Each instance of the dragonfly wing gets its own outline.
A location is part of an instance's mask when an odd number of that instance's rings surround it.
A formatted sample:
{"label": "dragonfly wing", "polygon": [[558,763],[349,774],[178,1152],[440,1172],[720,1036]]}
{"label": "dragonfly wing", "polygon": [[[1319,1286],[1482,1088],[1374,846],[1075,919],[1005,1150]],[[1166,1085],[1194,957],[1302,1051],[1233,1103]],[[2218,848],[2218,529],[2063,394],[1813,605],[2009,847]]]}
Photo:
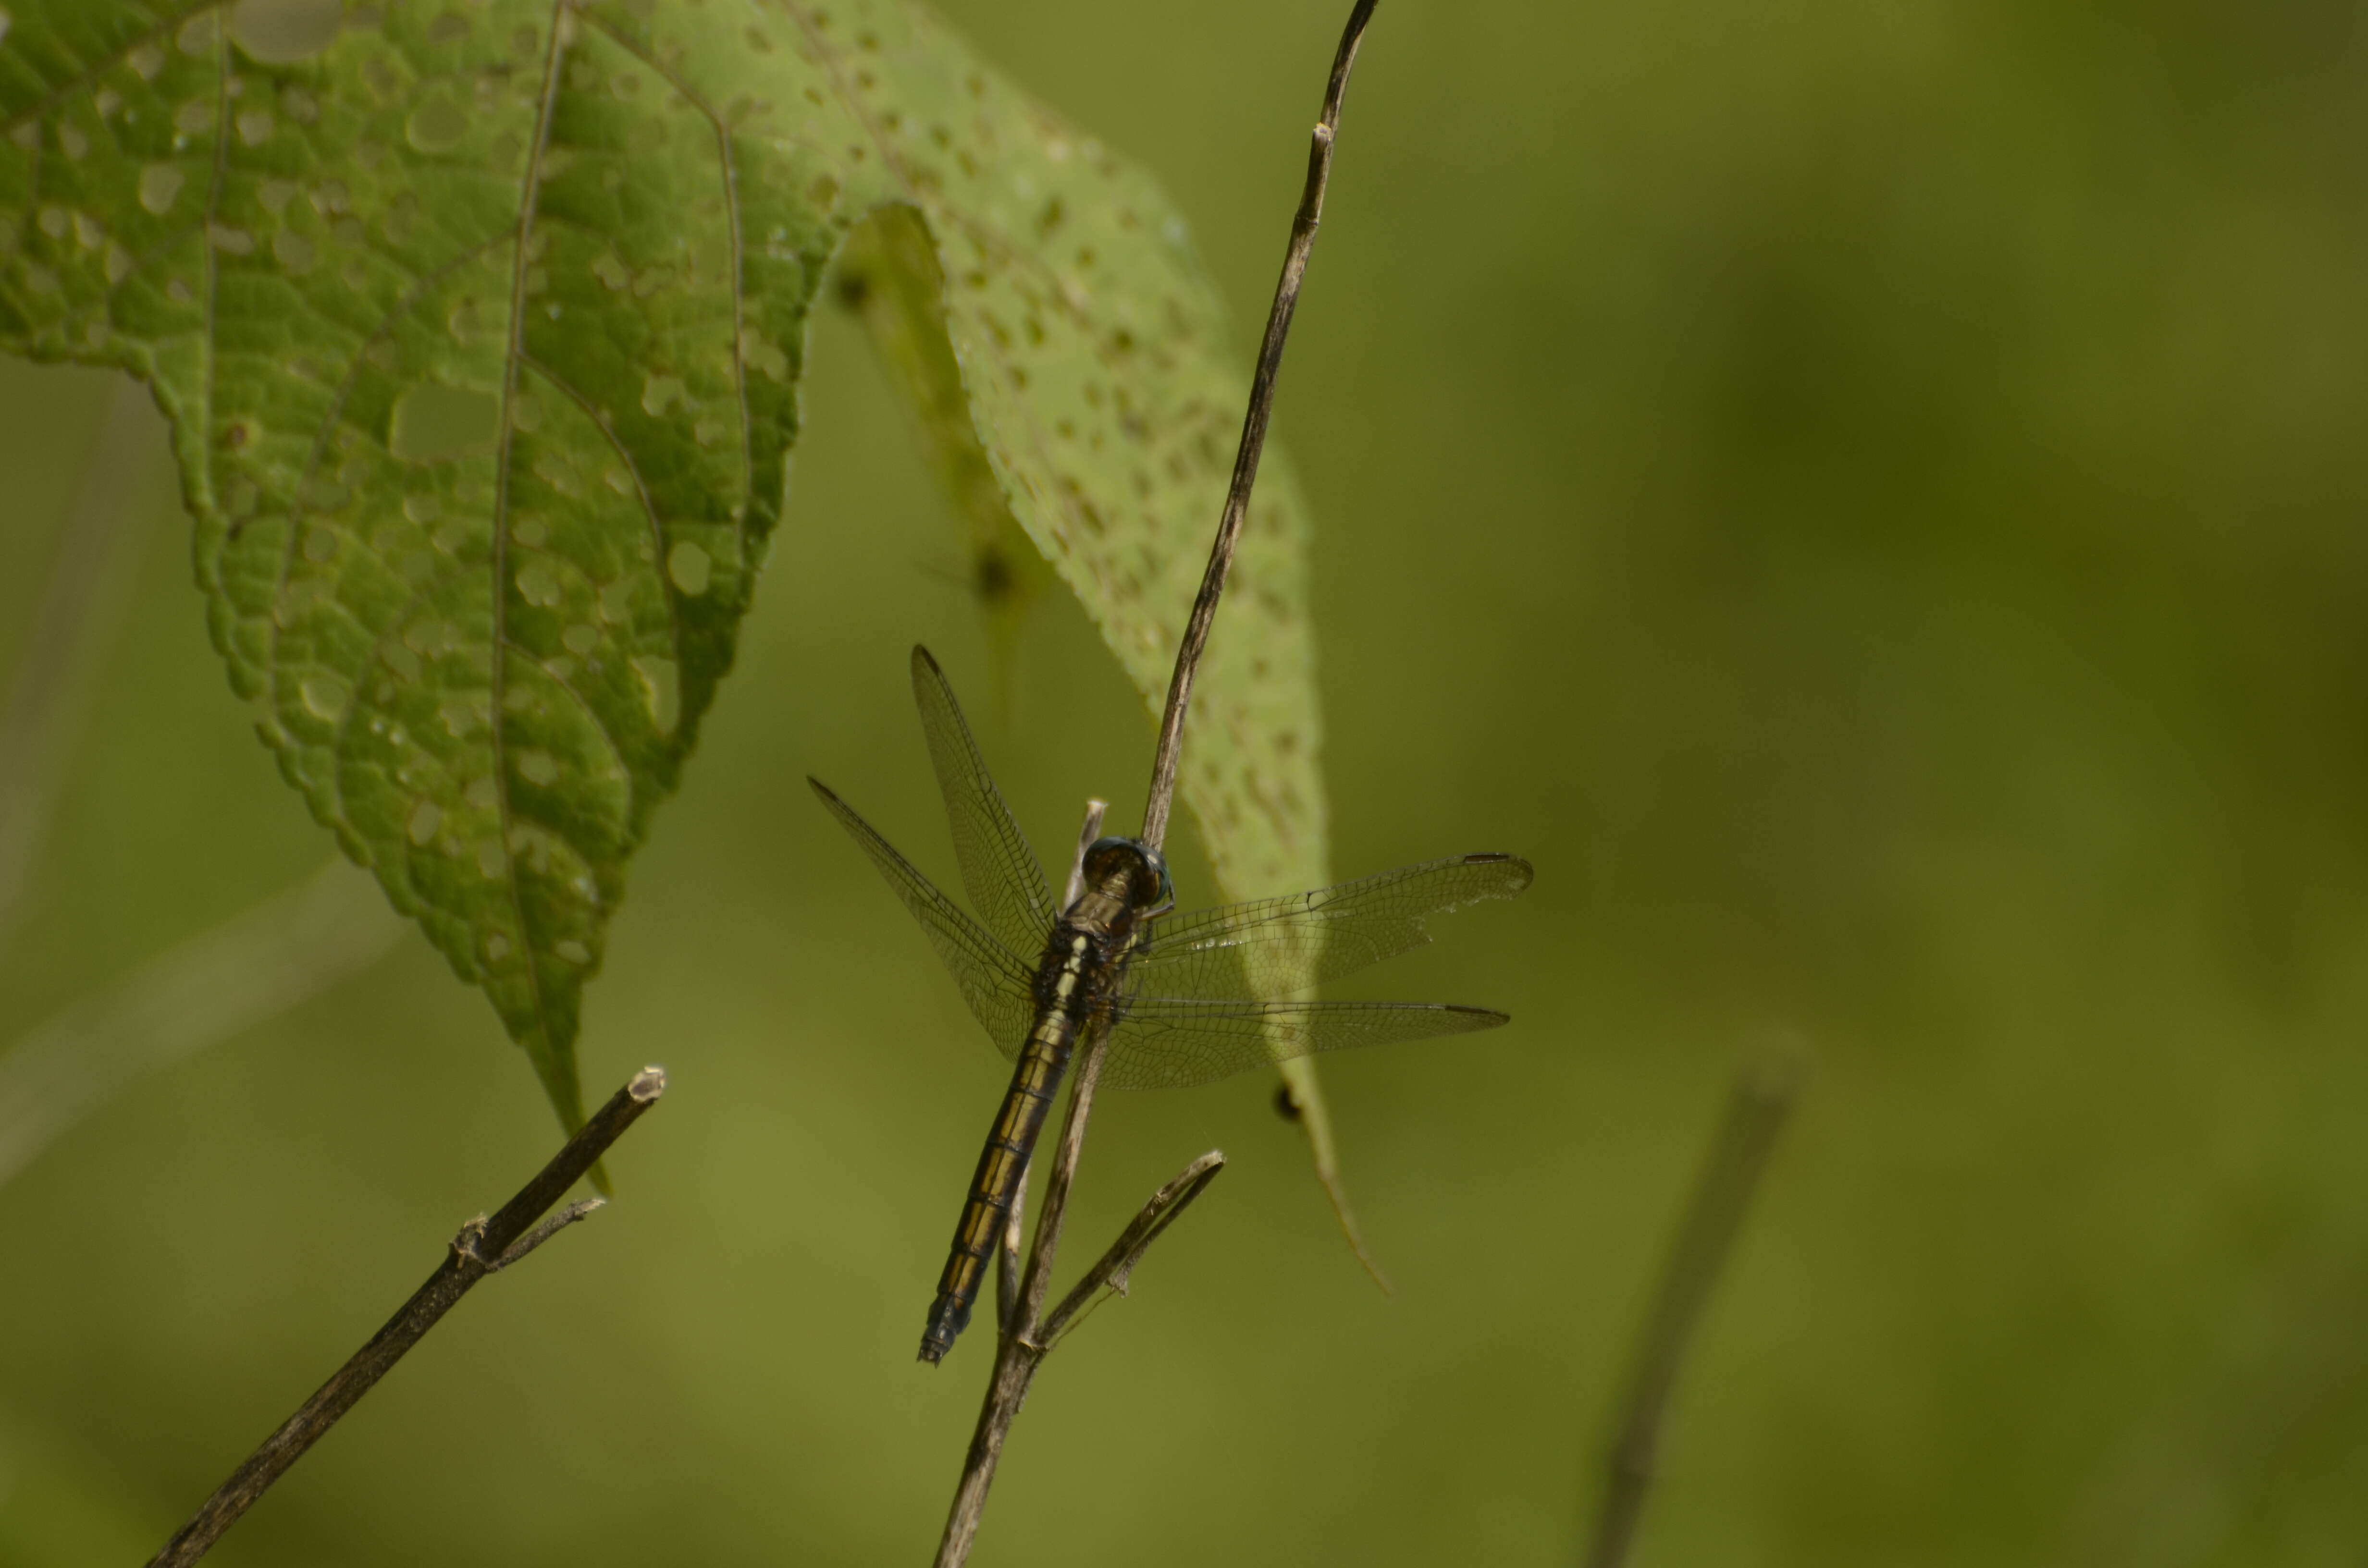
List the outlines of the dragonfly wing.
{"label": "dragonfly wing", "polygon": [[1023,955],[1040,950],[1056,916],[1042,869],[993,779],[944,675],[926,648],[916,645],[912,658],[913,684],[926,737],[948,812],[963,884],[988,927],[1007,947]]}
{"label": "dragonfly wing", "polygon": [[1313,1052],[1437,1037],[1499,1027],[1509,1020],[1502,1012],[1452,1005],[1342,1002],[1219,1002],[1162,996],[1132,1000],[1113,1032],[1103,1082],[1120,1088],[1189,1087]]}
{"label": "dragonfly wing", "polygon": [[1430,941],[1425,919],[1482,900],[1512,897],[1529,885],[1533,873],[1528,861],[1502,854],[1474,854],[1422,863],[1304,893],[1222,906],[1161,920],[1131,961],[1131,973],[1164,995],[1218,999],[1285,996]]}
{"label": "dragonfly wing", "polygon": [[938,890],[855,812],[824,785],[810,778],[808,781],[827,809],[870,857],[904,903],[918,920],[973,1013],[1007,1058],[1016,1058],[1026,1041],[1033,1017],[1032,975],[1023,961]]}

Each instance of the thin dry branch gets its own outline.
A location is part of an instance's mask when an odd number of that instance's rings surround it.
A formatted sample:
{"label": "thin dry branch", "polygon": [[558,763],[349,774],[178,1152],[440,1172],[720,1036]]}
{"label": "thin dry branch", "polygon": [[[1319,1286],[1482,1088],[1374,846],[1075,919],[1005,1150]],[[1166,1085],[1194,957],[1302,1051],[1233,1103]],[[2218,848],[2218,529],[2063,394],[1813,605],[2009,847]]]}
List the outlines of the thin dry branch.
{"label": "thin dry branch", "polygon": [[607,1204],[608,1199],[596,1196],[578,1200],[543,1221],[501,1253],[487,1267],[487,1272],[497,1272],[518,1263],[565,1228],[581,1221]]}
{"label": "thin dry branch", "polygon": [[1032,1160],[1023,1166],[1014,1190],[996,1255],[996,1321],[998,1335],[1010,1334],[1016,1322],[1020,1269],[1019,1252],[1024,1214]]}
{"label": "thin dry branch", "polygon": [[1132,1271],[1153,1242],[1189,1207],[1225,1166],[1224,1153],[1212,1150],[1195,1160],[1155,1194],[1133,1221],[1054,1309],[1045,1318],[1038,1334],[1041,1351],[1052,1350],[1079,1319],[1098,1304],[1105,1289],[1114,1295],[1125,1295]]}
{"label": "thin dry branch", "polygon": [[664,1093],[666,1080],[662,1069],[647,1066],[618,1091],[533,1178],[488,1219],[481,1216],[461,1227],[443,1262],[383,1327],[235,1471],[153,1560],[148,1568],[181,1568],[200,1559],[227,1529],[481,1279],[518,1261],[554,1234],[600,1205],[599,1199],[581,1201],[538,1225],[542,1216]]}
{"label": "thin dry branch", "polygon": [[966,1562],[983,1517],[985,1504],[1010,1426],[1046,1351],[1039,1340],[1039,1326],[1095,1087],[1099,1077],[1108,1044],[1107,1023],[1094,1029],[1082,1051],[1064,1122],[1012,1321],[998,1339],[996,1363],[935,1562],[938,1568],[955,1568]]}
{"label": "thin dry branch", "polygon": [[1108,1030],[1098,1028],[1085,1048],[1040,1219],[1013,1325],[999,1338],[995,1367],[935,1562],[937,1568],[961,1568],[973,1549],[1003,1446],[1038,1368],[1098,1293],[1106,1287],[1123,1293],[1126,1278],[1149,1245],[1223,1168],[1222,1153],[1204,1154],[1158,1192],[1050,1315],[1043,1305],[1095,1085],[1106,1055]]}
{"label": "thin dry branch", "polygon": [[1652,1309],[1634,1351],[1622,1417],[1604,1460],[1605,1491],[1585,1553],[1573,1556],[1588,1568],[1619,1568],[1627,1557],[1656,1468],[1664,1424],[1697,1331],[1733,1252],[1776,1142],[1799,1095],[1803,1073],[1792,1063],[1748,1065],[1737,1077],[1725,1115],[1667,1260]]}
{"label": "thin dry branch", "polygon": [[[1312,134],[1307,173],[1258,359],[1227,499],[1178,653],[1162,718],[1141,839],[1155,851],[1162,847],[1172,808],[1184,724],[1192,687],[1247,511],[1270,415],[1283,351],[1318,224],[1345,89],[1360,42],[1379,0],[1356,0],[1333,61],[1321,113]],[[937,1568],[958,1568],[969,1556],[1004,1443],[1048,1345],[1042,1336],[1043,1306],[1072,1184],[1108,1045],[1107,1018],[1087,1039],[1077,1067],[1063,1131],[1016,1305],[1007,1312],[992,1375],[936,1559]]]}
{"label": "thin dry branch", "polygon": [[1357,0],[1336,53],[1319,119],[1313,131],[1306,176],[1261,345],[1227,498],[1209,561],[1180,646],[1159,731],[1141,840],[1156,849],[1162,846],[1170,812],[1190,696],[1247,514],[1261,456],[1287,337],[1317,230],[1346,85],[1363,33],[1379,0]]}

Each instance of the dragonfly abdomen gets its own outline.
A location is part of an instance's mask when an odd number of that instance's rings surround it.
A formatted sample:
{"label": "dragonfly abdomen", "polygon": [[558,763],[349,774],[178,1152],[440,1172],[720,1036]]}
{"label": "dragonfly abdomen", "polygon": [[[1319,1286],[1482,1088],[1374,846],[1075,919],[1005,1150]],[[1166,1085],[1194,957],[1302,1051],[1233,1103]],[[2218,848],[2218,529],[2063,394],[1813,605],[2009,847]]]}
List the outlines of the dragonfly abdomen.
{"label": "dragonfly abdomen", "polygon": [[1019,1194],[1020,1180],[1061,1085],[1089,998],[1075,984],[1040,1013],[1010,1080],[971,1180],[971,1195],[954,1229],[954,1242],[938,1282],[938,1298],[928,1305],[928,1327],[921,1335],[921,1360],[937,1363],[968,1325],[991,1259]]}
{"label": "dragonfly abdomen", "polygon": [[1092,938],[1079,933],[1054,941],[1038,974],[1039,1012],[980,1158],[928,1320],[918,1358],[934,1364],[941,1358],[968,1323],[1028,1163],[1066,1070],[1082,1023],[1100,1000],[1099,965]]}

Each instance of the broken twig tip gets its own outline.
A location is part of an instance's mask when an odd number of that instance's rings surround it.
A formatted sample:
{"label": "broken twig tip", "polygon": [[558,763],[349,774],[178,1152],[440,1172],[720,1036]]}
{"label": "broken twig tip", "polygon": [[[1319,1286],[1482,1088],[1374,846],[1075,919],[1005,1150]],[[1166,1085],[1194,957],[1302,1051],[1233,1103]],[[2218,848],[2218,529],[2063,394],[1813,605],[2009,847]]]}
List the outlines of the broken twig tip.
{"label": "broken twig tip", "polygon": [[635,1102],[646,1104],[661,1096],[667,1087],[667,1076],[664,1068],[656,1065],[649,1065],[641,1070],[628,1084],[628,1093]]}

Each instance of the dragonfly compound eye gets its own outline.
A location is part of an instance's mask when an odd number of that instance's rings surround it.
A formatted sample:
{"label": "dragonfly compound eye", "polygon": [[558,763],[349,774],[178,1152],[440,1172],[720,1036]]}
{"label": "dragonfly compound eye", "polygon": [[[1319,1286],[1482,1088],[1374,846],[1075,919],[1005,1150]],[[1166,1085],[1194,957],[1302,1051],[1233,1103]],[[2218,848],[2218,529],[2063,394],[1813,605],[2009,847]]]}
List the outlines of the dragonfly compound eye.
{"label": "dragonfly compound eye", "polygon": [[1088,884],[1106,885],[1110,879],[1123,876],[1126,881],[1126,899],[1132,908],[1150,908],[1172,900],[1172,883],[1163,857],[1137,840],[1110,836],[1097,840],[1087,851],[1082,867]]}

